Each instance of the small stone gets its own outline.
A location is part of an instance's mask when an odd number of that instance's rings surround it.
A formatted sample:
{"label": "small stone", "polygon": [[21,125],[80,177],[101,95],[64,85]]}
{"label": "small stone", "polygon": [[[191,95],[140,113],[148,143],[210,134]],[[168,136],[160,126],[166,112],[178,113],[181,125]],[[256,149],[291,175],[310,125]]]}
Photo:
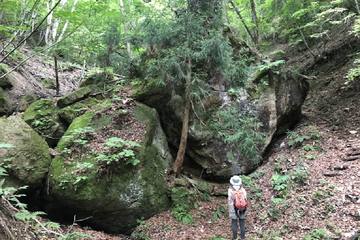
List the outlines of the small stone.
{"label": "small stone", "polygon": [[348,132],[353,135],[354,135],[358,133],[358,131],[352,130]]}

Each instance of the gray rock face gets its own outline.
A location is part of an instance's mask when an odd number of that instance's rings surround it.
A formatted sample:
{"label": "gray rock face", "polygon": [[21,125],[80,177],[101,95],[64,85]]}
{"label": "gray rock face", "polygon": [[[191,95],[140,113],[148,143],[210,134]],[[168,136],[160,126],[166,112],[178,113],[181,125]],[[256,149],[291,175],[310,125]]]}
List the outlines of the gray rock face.
{"label": "gray rock face", "polygon": [[36,188],[40,187],[47,174],[51,160],[47,143],[29,126],[24,122],[20,116],[12,116],[8,118],[0,118],[0,143],[5,144],[4,147],[0,147],[0,163],[9,167],[9,177],[8,181],[16,186],[21,186],[25,185]]}
{"label": "gray rock face", "polygon": [[[301,107],[306,96],[308,88],[307,82],[302,79],[298,79],[288,76],[278,76],[274,75],[268,87],[262,91],[260,96],[256,99],[250,99],[246,90],[242,90],[236,97],[232,97],[229,102],[229,92],[225,92],[213,91],[202,103],[203,106],[196,108],[197,115],[192,114],[189,131],[189,136],[186,155],[189,160],[200,166],[203,170],[203,176],[211,178],[222,179],[228,178],[234,174],[241,174],[248,173],[256,169],[261,162],[261,157],[264,152],[275,136],[284,132],[299,121],[301,117]],[[229,144],[214,131],[203,116],[214,109],[222,109],[231,104],[236,107],[239,113],[239,121],[246,113],[256,117],[262,126],[260,130],[264,136],[262,143],[257,145],[257,157],[259,157],[260,161],[256,161],[251,157],[244,156],[244,154],[238,151],[239,145]],[[134,95],[135,98],[157,109],[160,115],[163,127],[169,141],[169,145],[176,151],[179,143],[181,128],[181,115],[183,111],[184,102],[181,96],[181,90],[161,88],[156,88],[146,87],[137,91]],[[221,122],[225,119],[217,119]],[[211,115],[211,119],[215,115]]]}
{"label": "gray rock face", "polygon": [[[127,113],[122,110],[108,111],[104,109],[98,113],[89,111],[74,120],[58,144],[57,149],[61,154],[54,159],[50,168],[50,196],[47,211],[51,215],[57,215],[61,217],[71,217],[74,213],[79,218],[91,217],[87,223],[108,232],[126,232],[136,225],[138,219],[147,218],[168,208],[169,200],[167,195],[166,172],[172,161],[169,151],[166,138],[161,127],[156,111],[140,103],[134,103],[133,110]],[[127,125],[121,125],[123,121],[134,124],[138,129],[130,129],[131,134],[140,134],[141,140],[136,140],[140,145],[132,149],[136,155],[137,163],[128,162],[131,158],[130,147],[123,148],[102,148],[104,144],[101,138],[91,141],[92,137],[103,136],[107,133],[107,139],[112,137],[109,131],[126,133]],[[80,142],[86,134],[87,142]],[[108,150],[105,154],[104,149]]]}

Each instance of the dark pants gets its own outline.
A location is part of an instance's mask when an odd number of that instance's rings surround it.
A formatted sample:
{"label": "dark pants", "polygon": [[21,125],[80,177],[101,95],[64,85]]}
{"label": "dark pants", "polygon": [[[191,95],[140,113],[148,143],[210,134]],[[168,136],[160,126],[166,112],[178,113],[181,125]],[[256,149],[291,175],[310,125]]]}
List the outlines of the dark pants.
{"label": "dark pants", "polygon": [[239,227],[238,225],[240,225],[240,235],[241,239],[245,239],[245,213],[246,209],[241,211],[238,210],[236,213],[236,214],[238,218],[236,219],[232,219],[231,226],[233,238],[231,238],[236,240]]}

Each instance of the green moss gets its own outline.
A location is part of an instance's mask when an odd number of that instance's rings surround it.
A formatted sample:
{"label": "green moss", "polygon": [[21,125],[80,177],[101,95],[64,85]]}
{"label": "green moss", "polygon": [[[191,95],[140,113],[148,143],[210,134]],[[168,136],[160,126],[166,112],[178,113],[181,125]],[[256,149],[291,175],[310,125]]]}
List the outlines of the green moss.
{"label": "green moss", "polygon": [[[167,144],[163,132],[158,129],[160,125],[158,121],[156,112],[145,105],[137,104],[135,114],[148,128],[145,138],[149,140],[143,143],[136,154],[140,162],[136,167],[121,161],[109,166],[105,169],[98,163],[96,158],[97,154],[96,150],[89,149],[87,143],[76,148],[69,154],[63,154],[55,158],[50,169],[50,180],[53,197],[67,203],[68,207],[76,209],[87,214],[92,214],[94,221],[101,225],[109,231],[123,231],[135,226],[139,218],[151,216],[169,207],[169,199],[167,195],[167,185],[165,179],[165,169],[169,164],[164,162],[163,151],[168,152],[167,148],[161,145]],[[119,112],[110,112],[106,114],[97,114],[93,111],[89,111],[74,120],[56,148],[61,151],[72,144],[75,131],[90,127],[95,130],[92,135],[103,134],[104,127],[115,123],[114,118],[118,117]],[[109,102],[105,101],[97,106],[102,110],[109,106]],[[150,135],[154,138],[160,137],[161,140],[151,139]],[[85,169],[78,166],[91,166]],[[113,128],[118,127],[113,124]],[[165,143],[161,141],[165,139]]]}
{"label": "green moss", "polygon": [[136,105],[134,112],[134,115],[137,120],[144,123],[147,127],[146,131],[147,133],[147,137],[145,140],[145,144],[147,145],[151,144],[152,139],[153,139],[158,121],[157,114],[156,110],[149,107],[143,104],[137,102]]}
{"label": "green moss", "polygon": [[51,79],[47,78],[45,79],[43,79],[42,82],[45,87],[51,89],[56,89],[56,86],[55,79]]}
{"label": "green moss", "polygon": [[9,102],[8,97],[5,91],[0,87],[0,116],[8,113],[10,109],[9,108]]}
{"label": "green moss", "polygon": [[22,184],[29,185],[32,187],[39,187],[42,183],[42,181],[46,175],[51,161],[49,152],[49,148],[45,141],[18,116],[12,116],[8,118],[0,118],[0,142],[9,144],[13,147],[0,151],[0,163],[6,163],[10,165],[11,173],[10,177],[17,179]]}
{"label": "green moss", "polygon": [[84,99],[90,95],[92,91],[91,88],[87,87],[82,87],[76,91],[69,94],[63,97],[58,100],[57,105],[58,106],[61,108],[63,108],[70,105],[80,101]]}
{"label": "green moss", "polygon": [[113,81],[114,80],[114,76],[113,72],[109,69],[104,69],[106,70],[100,69],[94,69],[90,71],[85,78],[85,79],[81,84],[80,86],[82,87],[89,86],[96,87],[94,86],[104,85]]}
{"label": "green moss", "polygon": [[[8,77],[5,77],[0,79],[0,87],[4,89],[11,88],[13,86]],[[0,63],[0,76],[4,74],[5,74],[10,71],[10,69],[6,64]]]}
{"label": "green moss", "polygon": [[89,127],[92,120],[95,115],[95,113],[93,112],[86,112],[86,113],[75,119],[69,127],[63,136],[60,140],[57,146],[57,149],[61,151],[63,150],[70,145],[71,145],[72,142],[74,137],[73,133],[78,129],[82,128]]}
{"label": "green moss", "polygon": [[41,99],[36,101],[30,105],[23,115],[23,119],[34,129],[40,134],[45,137],[50,146],[55,147],[58,140],[64,133],[65,128],[60,120],[58,113],[59,109],[55,105],[53,101],[49,99]]}
{"label": "green moss", "polygon": [[59,115],[63,121],[64,120],[67,124],[71,124],[74,119],[80,116],[95,106],[97,106],[98,102],[100,101],[94,98],[88,98],[74,104],[61,109],[59,112]]}

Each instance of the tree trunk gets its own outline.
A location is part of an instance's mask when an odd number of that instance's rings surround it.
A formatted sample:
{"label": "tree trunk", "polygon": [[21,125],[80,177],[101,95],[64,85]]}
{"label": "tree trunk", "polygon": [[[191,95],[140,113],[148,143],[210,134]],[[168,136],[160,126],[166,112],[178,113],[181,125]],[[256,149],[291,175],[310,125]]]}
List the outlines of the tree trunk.
{"label": "tree trunk", "polygon": [[[119,2],[120,12],[122,13],[124,21],[123,26],[123,31],[125,36],[125,38],[128,33],[128,24],[126,20],[126,12],[125,5],[123,0],[119,0]],[[130,44],[129,40],[126,40],[126,44],[127,52],[129,57],[132,58],[131,42]]]}
{"label": "tree trunk", "polygon": [[191,104],[190,99],[190,95],[191,73],[192,75],[191,69],[192,67],[191,60],[188,60],[187,67],[186,81],[185,100],[185,106],[183,114],[182,125],[181,137],[176,159],[174,163],[173,170],[176,176],[178,176],[182,170],[185,156],[187,143],[189,127],[190,112]]}
{"label": "tree trunk", "polygon": [[[53,13],[51,12],[48,16],[46,20],[47,20],[47,25],[45,33],[45,42],[46,44],[50,44],[51,39],[50,36],[52,25],[52,19]],[[55,3],[53,0],[48,0],[47,5],[47,12],[49,12],[53,7]]]}
{"label": "tree trunk", "polygon": [[234,1],[230,0],[230,2],[235,12],[238,16],[244,27],[246,31],[250,37],[250,38],[255,45],[257,44],[256,41],[256,40],[248,27],[237,6],[235,5]]}
{"label": "tree trunk", "polygon": [[252,15],[252,19],[255,26],[254,32],[254,36],[255,44],[258,44],[259,40],[259,26],[258,19],[257,15],[256,8],[255,0],[250,0],[251,9]]}
{"label": "tree trunk", "polygon": [[56,91],[56,95],[59,96],[60,90],[59,80],[58,73],[58,64],[57,57],[58,56],[54,55],[54,63],[55,67],[54,65],[55,69],[54,68],[55,72],[55,77]]}

